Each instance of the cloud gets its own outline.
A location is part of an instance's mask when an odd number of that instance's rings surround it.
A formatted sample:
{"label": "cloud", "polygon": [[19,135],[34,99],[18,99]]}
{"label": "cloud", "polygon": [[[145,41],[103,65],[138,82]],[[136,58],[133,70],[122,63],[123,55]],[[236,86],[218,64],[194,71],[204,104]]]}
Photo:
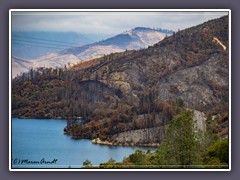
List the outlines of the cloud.
{"label": "cloud", "polygon": [[83,34],[118,34],[138,26],[147,27],[156,27],[165,28],[173,30],[184,29],[188,27],[196,25],[204,22],[208,20],[220,17],[227,14],[229,12],[19,12],[15,11],[17,12],[12,12],[12,31],[58,31],[64,32],[71,31]]}

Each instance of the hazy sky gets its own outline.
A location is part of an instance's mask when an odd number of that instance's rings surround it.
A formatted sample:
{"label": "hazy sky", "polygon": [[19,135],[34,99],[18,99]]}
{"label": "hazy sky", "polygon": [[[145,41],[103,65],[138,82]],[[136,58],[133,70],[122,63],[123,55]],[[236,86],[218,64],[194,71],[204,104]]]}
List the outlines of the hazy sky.
{"label": "hazy sky", "polygon": [[202,23],[208,20],[220,17],[229,13],[227,12],[18,12],[14,11],[16,12],[12,12],[12,31],[52,31],[63,32],[70,31],[79,33],[84,34],[96,34],[115,35],[131,29],[135,27],[155,27],[174,30],[182,29]]}

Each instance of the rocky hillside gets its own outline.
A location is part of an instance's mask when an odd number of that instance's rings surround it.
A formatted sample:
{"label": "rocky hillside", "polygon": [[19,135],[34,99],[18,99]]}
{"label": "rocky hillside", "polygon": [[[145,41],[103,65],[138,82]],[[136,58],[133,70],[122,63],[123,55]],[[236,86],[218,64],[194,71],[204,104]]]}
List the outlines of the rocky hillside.
{"label": "rocky hillside", "polygon": [[[64,133],[70,133],[73,138],[87,138],[92,139],[99,138],[100,140],[112,142],[118,141],[122,141],[127,133],[136,136],[137,132],[150,132],[144,129],[153,129],[139,144],[160,143],[162,138],[148,138],[155,137],[157,132],[165,127],[171,121],[173,117],[181,112],[185,108],[189,108],[201,111],[210,114],[219,114],[223,112],[228,113],[228,96],[229,92],[228,85],[229,69],[228,48],[228,17],[226,16],[221,18],[209,21],[200,25],[177,32],[150,47],[138,51],[134,50],[111,54],[107,56],[89,61],[82,62],[72,67],[63,69],[42,69],[38,71],[33,71],[13,80],[12,86],[13,90],[12,113],[17,117],[54,118],[56,117],[71,118],[82,116],[85,124],[69,121]],[[161,134],[165,135],[163,129]]]}

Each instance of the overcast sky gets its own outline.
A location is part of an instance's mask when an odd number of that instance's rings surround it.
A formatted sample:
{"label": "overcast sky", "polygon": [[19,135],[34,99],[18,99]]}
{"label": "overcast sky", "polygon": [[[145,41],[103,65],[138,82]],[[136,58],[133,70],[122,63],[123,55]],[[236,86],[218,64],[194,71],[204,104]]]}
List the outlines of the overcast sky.
{"label": "overcast sky", "polygon": [[220,17],[228,14],[228,12],[18,12],[14,11],[16,12],[12,12],[12,31],[40,31],[75,32],[83,34],[96,34],[115,35],[131,29],[135,27],[154,27],[174,30],[183,29],[202,23],[208,20]]}

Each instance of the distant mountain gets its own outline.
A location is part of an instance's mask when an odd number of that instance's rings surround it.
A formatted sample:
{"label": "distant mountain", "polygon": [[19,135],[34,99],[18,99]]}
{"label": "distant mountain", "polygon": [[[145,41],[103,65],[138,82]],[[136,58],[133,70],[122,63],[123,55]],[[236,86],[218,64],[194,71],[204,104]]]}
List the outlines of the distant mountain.
{"label": "distant mountain", "polygon": [[[73,54],[77,56],[80,60],[90,59],[94,57],[99,56],[99,57],[105,55],[115,52],[121,52],[127,50],[137,50],[142,48],[146,48],[160,41],[166,37],[166,36],[172,34],[170,33],[167,34],[163,33],[161,29],[154,29],[142,27],[137,27],[133,29],[120,34],[102,41],[80,47],[66,49],[62,51],[59,52],[59,54]],[[173,32],[169,30],[168,32]]]}
{"label": "distant mountain", "polygon": [[[35,68],[37,67],[63,67],[64,65],[77,63],[75,62],[79,61],[83,61],[88,60],[106,55],[117,52],[122,52],[128,50],[137,50],[142,48],[146,48],[162,40],[168,35],[172,33],[170,30],[154,29],[142,27],[137,27],[133,29],[120,34],[108,39],[94,43],[78,47],[69,48],[56,52],[55,48],[54,52],[50,52],[36,58],[32,58],[31,61],[34,64],[30,66]],[[50,39],[57,39],[56,42],[53,41],[48,43],[54,43],[62,41],[67,40],[74,42],[73,40],[76,34],[67,33],[63,34],[40,33],[33,33],[33,35],[29,34],[28,35],[34,38],[37,34],[39,37],[44,38],[44,35]],[[13,55],[23,58],[32,56],[36,50],[34,46],[33,48],[26,46],[22,46],[17,54],[16,47],[13,51]],[[17,63],[13,68],[13,77],[14,77],[21,72],[24,72],[28,69],[31,67],[26,64],[24,69],[20,65],[18,70]],[[80,37],[75,39],[76,42],[79,42],[82,37],[81,35]],[[23,38],[24,34],[16,35]],[[80,42],[85,42],[88,40],[83,40]],[[36,54],[40,54],[39,50]],[[70,46],[75,46],[75,43]],[[37,39],[32,39],[35,41]],[[65,35],[65,39],[63,38]],[[14,47],[14,40],[13,45]]]}
{"label": "distant mountain", "polygon": [[32,62],[27,60],[21,59],[16,57],[12,57],[12,77],[17,77],[15,76],[22,74],[20,73],[28,72],[31,66],[32,66]]}
{"label": "distant mountain", "polygon": [[12,32],[12,54],[20,58],[27,59],[32,59],[41,56],[50,52],[56,52],[60,50],[64,49],[68,47],[73,47],[85,45],[94,42],[83,35],[72,32]]}
{"label": "distant mountain", "polygon": [[61,68],[65,66],[69,66],[70,64],[74,64],[78,62],[79,62],[79,60],[76,56],[69,54],[58,56],[54,56],[57,54],[55,53],[51,53],[49,54],[44,56],[44,59],[40,58],[32,60],[27,60],[12,56],[12,78],[17,77],[15,76],[20,75],[27,72],[31,69],[35,69],[40,67],[49,68]]}
{"label": "distant mountain", "polygon": [[154,30],[156,30],[168,35],[172,35],[174,32],[174,31],[167,29],[157,28]]}

